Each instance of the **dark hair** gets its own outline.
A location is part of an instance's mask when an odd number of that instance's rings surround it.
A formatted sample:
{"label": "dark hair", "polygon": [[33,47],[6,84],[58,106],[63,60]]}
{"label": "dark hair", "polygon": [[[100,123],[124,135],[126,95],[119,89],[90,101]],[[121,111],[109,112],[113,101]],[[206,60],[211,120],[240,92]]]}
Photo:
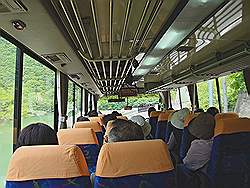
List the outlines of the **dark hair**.
{"label": "dark hair", "polygon": [[196,108],[198,109],[195,109],[194,113],[200,113],[205,111],[201,108]]}
{"label": "dark hair", "polygon": [[95,110],[93,110],[89,112],[88,115],[90,117],[97,117],[98,116],[98,112]]}
{"label": "dark hair", "polygon": [[112,115],[118,116],[122,116],[122,114],[116,111],[114,111],[113,110]]}
{"label": "dark hair", "polygon": [[148,110],[148,117],[150,117],[150,113],[154,111],[155,111],[157,110],[153,107],[150,107]]}
{"label": "dark hair", "polygon": [[212,114],[210,115],[214,116],[219,113],[219,110],[215,107],[211,107],[207,109],[207,113]]}
{"label": "dark hair", "polygon": [[166,110],[174,110],[174,108],[170,107]]}
{"label": "dark hair", "polygon": [[106,127],[108,123],[108,121],[115,120],[118,118],[116,116],[112,114],[107,114],[109,115],[105,115],[103,118],[103,123],[105,126]]}
{"label": "dark hair", "polygon": [[108,141],[111,142],[131,141],[139,140],[143,140],[144,139],[144,135],[141,126],[129,120],[117,119],[118,120],[114,120],[112,123],[113,128],[110,131],[108,137]]}
{"label": "dark hair", "polygon": [[77,122],[86,121],[90,121],[87,117],[81,116],[80,116],[77,118]]}
{"label": "dark hair", "polygon": [[43,123],[33,123],[35,124],[31,124],[24,128],[22,130],[19,136],[17,144],[17,147],[25,146],[38,145],[57,145],[58,143],[56,132],[50,127],[47,125]]}

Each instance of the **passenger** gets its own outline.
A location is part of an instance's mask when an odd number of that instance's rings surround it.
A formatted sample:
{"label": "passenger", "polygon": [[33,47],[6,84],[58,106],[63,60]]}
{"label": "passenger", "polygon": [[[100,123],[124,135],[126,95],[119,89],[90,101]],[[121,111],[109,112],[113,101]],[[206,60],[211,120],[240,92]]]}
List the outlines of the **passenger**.
{"label": "passenger", "polygon": [[25,146],[40,145],[57,145],[58,143],[56,132],[50,127],[48,125],[41,123],[33,123],[35,124],[30,124],[30,125],[22,129],[22,130],[19,136],[17,144],[17,147]]}
{"label": "passenger", "polygon": [[219,113],[219,110],[215,107],[211,107],[207,109],[207,113],[208,113],[215,117],[215,115]]}
{"label": "passenger", "polygon": [[137,124],[129,120],[129,121],[121,119],[117,119],[112,122],[112,126],[113,126],[108,135],[108,142],[110,143],[114,142],[129,141],[142,140],[144,139],[144,135],[141,127]]}
{"label": "passenger", "polygon": [[177,181],[178,187],[185,187],[185,185],[192,183],[192,187],[198,187],[194,182],[202,182],[202,184],[208,186],[207,174],[207,168],[212,148],[213,140],[212,138],[214,134],[215,120],[211,114],[207,113],[202,113],[198,116],[192,121],[188,127],[189,132],[193,135],[198,138],[192,142],[186,156],[183,160],[183,165],[177,165]]}
{"label": "passenger", "polygon": [[205,111],[201,108],[198,108],[194,110],[194,113],[200,113]]}
{"label": "passenger", "polygon": [[98,115],[97,111],[95,110],[93,110],[89,112],[88,115],[90,117],[97,117]]}
{"label": "passenger", "polygon": [[197,170],[205,166],[209,160],[210,158],[210,154],[212,146],[213,141],[212,138],[214,134],[215,120],[213,116],[211,114],[207,113],[202,113],[196,117],[190,124],[188,127],[189,132],[198,139],[194,140],[191,144],[190,148],[188,151],[187,155],[183,160],[184,163],[187,168],[193,171]]}
{"label": "passenger", "polygon": [[166,110],[173,110],[175,109],[171,107]]}
{"label": "passenger", "polygon": [[116,111],[113,111],[112,114],[113,115],[117,117],[118,116],[122,116],[122,114]]}
{"label": "passenger", "polygon": [[150,139],[151,126],[146,120],[143,116],[139,115],[138,115],[131,117],[131,119],[130,120],[136,123],[141,126],[144,136],[145,139]]}
{"label": "passenger", "polygon": [[81,116],[80,115],[77,119],[77,122],[88,121],[90,121],[87,117]]}
{"label": "passenger", "polygon": [[174,157],[176,162],[179,163],[179,159],[180,147],[182,136],[182,132],[184,128],[184,121],[187,116],[188,116],[189,112],[190,112],[188,108],[184,108],[180,110],[175,112],[174,112],[170,119],[170,125],[169,123],[167,130],[168,128],[167,134],[170,135],[169,141],[168,142],[168,146],[171,153]]}
{"label": "passenger", "polygon": [[112,114],[107,114],[109,115],[105,115],[103,118],[103,123],[105,127],[105,129],[109,121],[114,120],[118,119],[117,118],[116,116]]}
{"label": "passenger", "polygon": [[154,111],[156,111],[155,107],[150,107],[148,110],[148,117],[150,117],[150,113]]}

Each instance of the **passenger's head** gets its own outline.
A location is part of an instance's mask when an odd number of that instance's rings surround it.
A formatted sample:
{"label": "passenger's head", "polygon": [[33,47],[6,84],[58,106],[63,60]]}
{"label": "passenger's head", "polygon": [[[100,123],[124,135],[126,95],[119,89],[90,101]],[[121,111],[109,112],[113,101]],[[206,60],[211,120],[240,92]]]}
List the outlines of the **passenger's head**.
{"label": "passenger's head", "polygon": [[148,117],[150,117],[150,113],[154,111],[155,111],[157,110],[153,107],[150,107],[148,110]]}
{"label": "passenger's head", "polygon": [[141,127],[137,124],[129,120],[129,121],[121,119],[117,119],[112,122],[112,128],[109,133],[108,136],[108,142],[110,143],[114,142],[129,141],[142,140],[144,139],[144,135]]}
{"label": "passenger's head", "polygon": [[136,123],[141,126],[142,130],[143,130],[144,138],[145,138],[150,134],[151,130],[151,125],[146,121],[144,117],[140,115],[137,115],[130,118],[130,120],[134,122],[135,123]]}
{"label": "passenger's head", "polygon": [[166,110],[173,110],[175,109],[171,107]]}
{"label": "passenger's head", "polygon": [[98,115],[97,111],[95,110],[93,110],[89,112],[88,115],[90,117],[97,117]]}
{"label": "passenger's head", "polygon": [[207,140],[212,138],[214,134],[215,123],[215,119],[214,118],[211,114],[207,113],[201,113],[192,121],[188,127],[189,132],[194,136],[200,139],[202,139]]}
{"label": "passenger's head", "polygon": [[205,111],[201,108],[196,108],[198,109],[195,109],[194,113],[200,113]]}
{"label": "passenger's head", "polygon": [[184,121],[187,116],[188,116],[189,112],[190,112],[188,108],[184,108],[178,111],[174,112],[170,119],[171,122],[174,127],[178,129],[183,129],[184,127]]}
{"label": "passenger's head", "polygon": [[219,110],[215,107],[211,107],[207,109],[207,113],[212,114],[210,115],[214,116],[219,113]]}
{"label": "passenger's head", "polygon": [[58,143],[56,132],[50,127],[48,125],[41,123],[33,123],[35,124],[30,124],[30,125],[22,129],[22,130],[19,136],[17,144],[17,147],[23,146],[42,145],[57,145]]}
{"label": "passenger's head", "polygon": [[109,115],[105,115],[103,118],[103,123],[105,127],[107,126],[108,122],[112,120],[116,120],[118,118],[116,116],[112,114],[107,114]]}
{"label": "passenger's head", "polygon": [[80,115],[77,119],[77,122],[88,121],[90,121],[87,117],[81,116]]}
{"label": "passenger's head", "polygon": [[112,115],[117,116],[122,116],[122,114],[116,111],[114,111],[113,110]]}

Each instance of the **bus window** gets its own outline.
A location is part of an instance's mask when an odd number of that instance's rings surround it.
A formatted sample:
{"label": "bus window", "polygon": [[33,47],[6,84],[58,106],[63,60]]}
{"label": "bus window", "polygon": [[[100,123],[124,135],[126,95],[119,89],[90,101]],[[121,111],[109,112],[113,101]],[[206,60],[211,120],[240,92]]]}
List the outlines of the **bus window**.
{"label": "bus window", "polygon": [[73,104],[73,87],[74,83],[70,80],[69,79],[68,88],[68,94],[67,109],[68,118],[67,121],[67,125],[68,127],[72,127],[73,123],[74,125],[73,118],[73,111],[74,113]]}
{"label": "bus window", "polygon": [[0,152],[1,156],[0,165],[0,187],[4,187],[5,177],[8,166],[9,160],[11,156],[13,143],[12,139],[13,135],[13,124],[14,102],[14,96],[15,74],[16,48],[15,46],[3,38],[0,37],[0,94]]}
{"label": "bus window", "polygon": [[76,85],[75,88],[75,121],[81,114],[81,89],[80,87]]}
{"label": "bus window", "polygon": [[32,123],[41,122],[47,124],[53,128],[54,126],[54,91],[55,73],[51,70],[26,54],[24,54],[23,73],[23,81],[22,104],[22,128],[23,128]]}
{"label": "bus window", "polygon": [[181,108],[179,94],[178,89],[173,89],[170,91],[171,99],[172,107],[177,110]]}

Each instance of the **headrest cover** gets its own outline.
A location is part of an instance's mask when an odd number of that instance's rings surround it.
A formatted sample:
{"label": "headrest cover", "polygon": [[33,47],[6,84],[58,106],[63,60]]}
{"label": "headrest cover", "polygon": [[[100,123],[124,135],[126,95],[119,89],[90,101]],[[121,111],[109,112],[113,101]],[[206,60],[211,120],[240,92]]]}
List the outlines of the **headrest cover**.
{"label": "headrest cover", "polygon": [[7,177],[7,181],[23,181],[40,179],[63,178],[68,178],[84,176],[89,176],[88,168],[84,157],[79,147],[70,145],[63,145],[59,146],[52,145],[50,146],[24,146],[17,149],[14,153],[12,157],[9,165]]}
{"label": "headrest cover", "polygon": [[150,117],[158,117],[160,115],[161,111],[153,111],[150,113]]}
{"label": "headrest cover", "polygon": [[161,112],[158,118],[158,121],[167,121],[169,116],[171,112]]}
{"label": "headrest cover", "polygon": [[101,125],[103,125],[103,118],[98,116],[99,117],[89,117],[89,120],[92,122],[97,122]]}
{"label": "headrest cover", "polygon": [[129,119],[125,116],[118,116],[115,118],[120,119],[128,120]]}
{"label": "headrest cover", "polygon": [[96,176],[103,177],[110,177],[108,178],[117,177],[122,177],[124,176],[135,175],[153,173],[157,173],[169,171],[174,169],[166,144],[161,140],[144,140],[142,141],[135,141],[123,142],[109,143],[102,146],[98,159],[96,171]]}
{"label": "headrest cover", "polygon": [[98,144],[98,141],[95,132],[90,128],[85,128],[81,129],[63,129],[59,130],[57,134],[59,143],[61,145],[65,145],[82,144]]}
{"label": "headrest cover", "polygon": [[91,128],[95,131],[93,132],[102,132],[102,129],[98,122],[85,121],[83,122],[77,122],[74,124],[74,128]]}
{"label": "headrest cover", "polygon": [[248,118],[239,118],[235,119],[221,119],[216,122],[215,131],[215,136],[217,136],[223,134],[230,134],[244,132],[250,132],[250,119]]}
{"label": "headrest cover", "polygon": [[215,115],[215,120],[218,121],[220,119],[230,119],[239,118],[239,115],[238,114],[233,112],[228,112],[230,113],[219,113]]}
{"label": "headrest cover", "polygon": [[191,113],[193,112],[189,113],[189,115],[185,118],[184,123],[184,127],[187,127],[192,120],[197,117],[200,113]]}

